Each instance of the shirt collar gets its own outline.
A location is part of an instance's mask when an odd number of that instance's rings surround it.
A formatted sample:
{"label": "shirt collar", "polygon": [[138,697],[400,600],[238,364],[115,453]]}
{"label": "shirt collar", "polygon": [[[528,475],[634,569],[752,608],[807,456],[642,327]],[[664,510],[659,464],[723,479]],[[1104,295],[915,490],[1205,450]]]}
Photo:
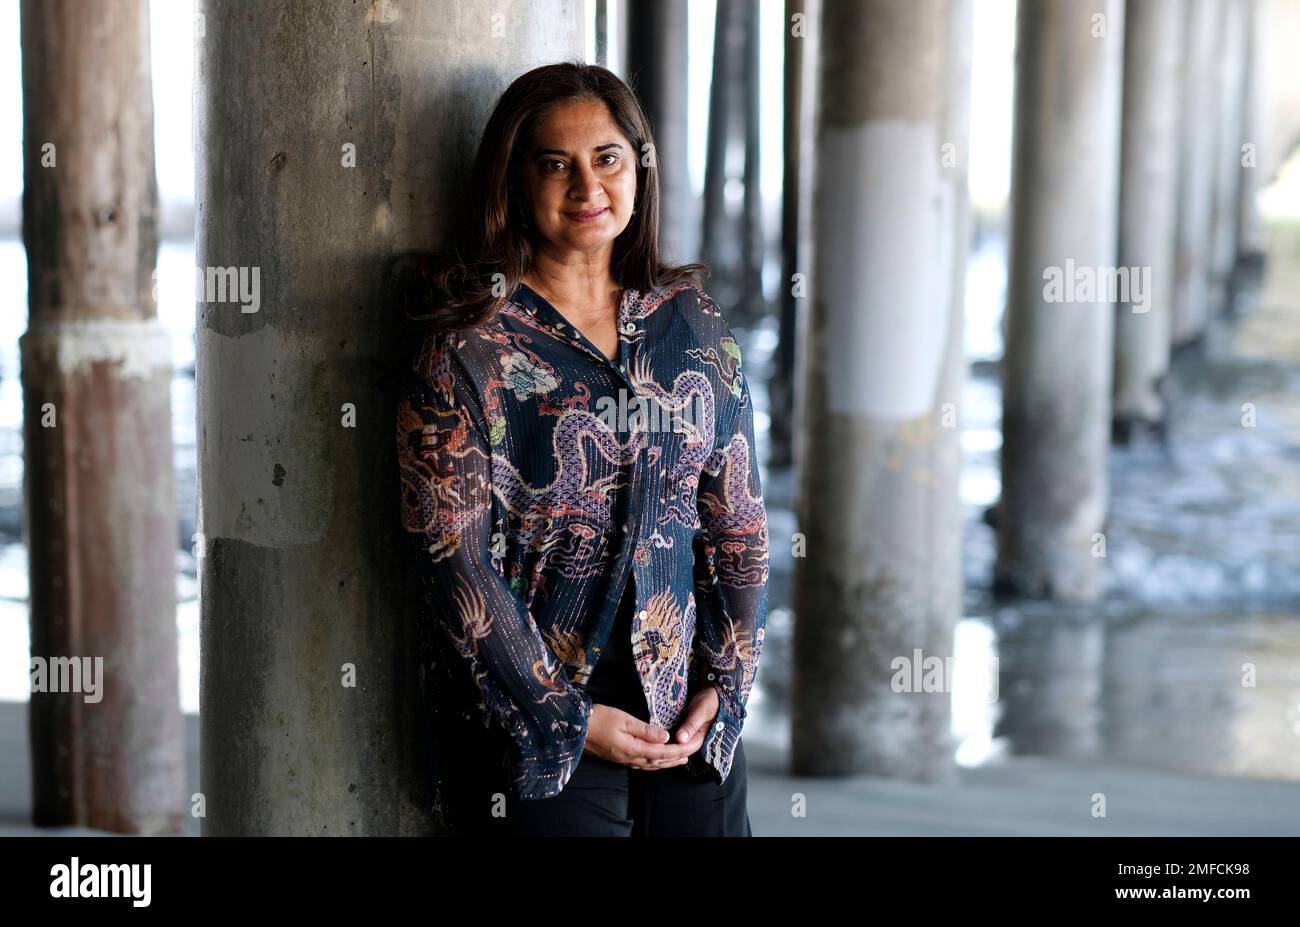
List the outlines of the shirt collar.
{"label": "shirt collar", "polygon": [[[578,334],[578,330],[548,301],[521,280],[511,300],[545,324],[570,337]],[[617,326],[621,335],[625,330],[638,295],[637,291],[631,288],[624,288],[618,312]]]}
{"label": "shirt collar", "polygon": [[[511,301],[521,308],[547,329],[568,342],[594,356],[613,364],[573,325],[548,301],[525,283],[520,281]],[[622,354],[626,357],[629,351],[627,341],[635,329],[632,318],[641,295],[639,291],[629,287],[624,288],[618,312],[617,328],[620,341],[623,345]]]}

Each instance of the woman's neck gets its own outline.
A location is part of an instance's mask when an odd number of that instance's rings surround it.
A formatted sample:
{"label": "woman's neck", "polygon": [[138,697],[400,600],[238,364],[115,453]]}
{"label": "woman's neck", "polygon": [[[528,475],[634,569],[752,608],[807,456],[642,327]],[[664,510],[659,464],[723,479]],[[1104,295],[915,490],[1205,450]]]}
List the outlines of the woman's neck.
{"label": "woman's neck", "polygon": [[580,327],[602,321],[610,315],[611,311],[617,312],[620,290],[606,267],[601,271],[586,265],[568,266],[549,266],[543,261],[538,261],[523,274],[522,280],[572,322]]}

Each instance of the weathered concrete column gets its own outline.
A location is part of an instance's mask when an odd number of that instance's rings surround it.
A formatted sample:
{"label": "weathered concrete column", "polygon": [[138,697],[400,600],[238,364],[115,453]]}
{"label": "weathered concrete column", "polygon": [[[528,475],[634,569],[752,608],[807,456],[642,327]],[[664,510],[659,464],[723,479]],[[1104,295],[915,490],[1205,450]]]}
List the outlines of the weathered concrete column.
{"label": "weathered concrete column", "polygon": [[1239,215],[1239,187],[1241,178],[1243,91],[1245,78],[1247,43],[1247,0],[1222,0],[1220,29],[1218,126],[1215,153],[1214,198],[1211,225],[1210,308],[1216,312],[1226,308],[1230,296],[1231,277],[1237,260],[1237,227]]}
{"label": "weathered concrete column", "polygon": [[680,262],[693,259],[695,218],[688,166],[688,16],[686,0],[631,0],[627,5],[628,56],[627,71],[635,91],[652,124],[655,138],[661,201],[660,234],[664,260]]}
{"label": "weathered concrete column", "polygon": [[[184,738],[179,700],[175,590],[177,519],[173,474],[170,389],[172,370],[169,337],[157,322],[152,277],[158,243],[148,5],[144,0],[25,0],[21,7],[24,116],[23,236],[28,258],[30,325],[20,340],[24,415],[26,537],[31,589],[31,656],[50,670],[45,692],[34,677],[30,708],[35,823],[154,834],[180,832],[189,806],[184,790]],[[69,678],[56,667],[79,670]]]}
{"label": "weathered concrete column", "polygon": [[1045,0],[1018,6],[1015,107],[1003,405],[1002,492],[997,518],[998,549],[995,584],[1022,594],[1086,600],[1099,594],[1102,559],[1097,554],[1108,495],[1106,461],[1110,434],[1114,306],[1104,284],[1117,256],[1117,206],[1124,6],[1120,0]]}
{"label": "weathered concrete column", "polygon": [[1118,304],[1116,318],[1114,384],[1114,432],[1117,440],[1126,440],[1134,428],[1163,427],[1166,401],[1159,387],[1169,367],[1175,259],[1184,13],[1182,0],[1129,0],[1126,11],[1122,142],[1120,190],[1119,266],[1137,269],[1137,281],[1148,283],[1135,298]]}
{"label": "weathered concrete column", "polygon": [[814,161],[813,266],[805,347],[798,354],[803,398],[799,432],[796,558],[792,754],[793,772],[812,774],[866,772],[924,780],[943,780],[954,772],[949,718],[952,633],[962,602],[959,417],[964,371],[961,318],[965,254],[969,227],[966,189],[971,5],[947,0],[869,0],[822,4],[820,30],[820,114]]}
{"label": "weathered concrete column", "polygon": [[401,595],[390,379],[400,351],[395,313],[380,300],[385,265],[393,253],[444,246],[456,187],[465,182],[481,130],[497,97],[518,74],[540,64],[582,57],[584,4],[571,0],[479,2],[321,4],[304,0],[204,0],[199,7],[206,34],[198,40],[198,260],[203,269],[234,268],[246,292],[221,303],[205,292],[197,326],[202,624],[202,787],[207,799],[206,834],[387,834],[427,832],[433,826],[422,765],[418,687],[412,659],[415,607]]}
{"label": "weathered concrete column", "polygon": [[1197,339],[1202,333],[1209,315],[1209,279],[1212,248],[1211,229],[1215,178],[1218,93],[1218,28],[1220,0],[1189,0],[1184,6],[1187,15],[1183,82],[1182,163],[1180,167],[1178,225],[1176,237],[1176,283],[1171,340],[1175,347]]}

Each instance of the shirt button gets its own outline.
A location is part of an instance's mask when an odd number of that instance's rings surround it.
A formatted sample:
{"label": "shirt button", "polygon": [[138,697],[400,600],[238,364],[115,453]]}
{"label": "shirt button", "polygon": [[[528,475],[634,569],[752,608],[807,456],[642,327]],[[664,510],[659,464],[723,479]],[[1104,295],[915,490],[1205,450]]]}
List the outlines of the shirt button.
{"label": "shirt button", "polygon": [[707,677],[710,681],[714,680],[716,678],[714,673],[709,673]]}
{"label": "shirt button", "polygon": [[639,620],[644,621],[648,619],[648,610],[641,610],[638,616]]}
{"label": "shirt button", "polygon": [[725,723],[719,720],[714,726],[715,731],[723,731],[725,727]]}

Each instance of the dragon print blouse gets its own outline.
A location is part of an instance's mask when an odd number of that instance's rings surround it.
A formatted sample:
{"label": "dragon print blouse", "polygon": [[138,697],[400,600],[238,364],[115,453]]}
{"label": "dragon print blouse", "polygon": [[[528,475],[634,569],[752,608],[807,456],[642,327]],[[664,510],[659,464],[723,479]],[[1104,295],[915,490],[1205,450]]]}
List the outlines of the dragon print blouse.
{"label": "dragon print blouse", "polygon": [[[687,768],[722,783],[728,776],[761,653],[768,605],[768,533],[754,444],[753,410],[738,345],[714,300],[693,285],[648,292],[625,288],[618,312],[619,355],[612,361],[541,296],[522,282],[504,307],[482,326],[424,336],[403,382],[397,413],[403,535],[420,593],[421,615],[442,650],[424,669],[425,698],[433,716],[459,715],[508,735],[506,766],[518,799],[545,799],[561,792],[583,754],[593,699],[584,690],[611,632],[624,589],[631,583],[635,596],[631,645],[651,721],[672,732],[692,695],[708,684],[718,689],[720,708]],[[432,761],[436,813],[442,800],[435,747]]]}

